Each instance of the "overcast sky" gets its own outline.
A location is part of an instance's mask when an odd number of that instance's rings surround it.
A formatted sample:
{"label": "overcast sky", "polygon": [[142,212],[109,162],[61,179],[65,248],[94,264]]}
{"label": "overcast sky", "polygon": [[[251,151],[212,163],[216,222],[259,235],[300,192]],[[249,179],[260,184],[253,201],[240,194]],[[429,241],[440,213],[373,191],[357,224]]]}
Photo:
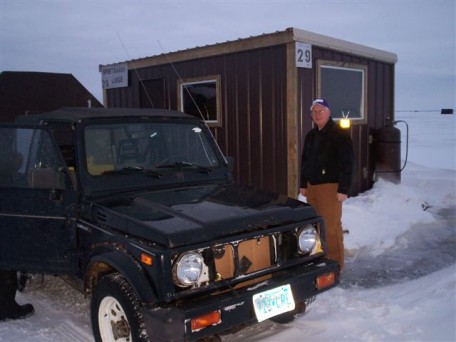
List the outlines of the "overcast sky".
{"label": "overcast sky", "polygon": [[101,76],[98,70],[99,64],[109,64],[200,46],[207,45],[279,31],[292,27],[368,46],[397,54],[398,60],[396,67],[396,110],[439,110],[443,108],[456,108],[456,15],[455,0],[356,0],[346,1],[304,0],[286,1],[250,0],[226,1],[209,0],[205,1],[163,1],[63,0],[29,0],[0,0],[0,71],[33,71],[71,73],[95,96],[102,102]]}

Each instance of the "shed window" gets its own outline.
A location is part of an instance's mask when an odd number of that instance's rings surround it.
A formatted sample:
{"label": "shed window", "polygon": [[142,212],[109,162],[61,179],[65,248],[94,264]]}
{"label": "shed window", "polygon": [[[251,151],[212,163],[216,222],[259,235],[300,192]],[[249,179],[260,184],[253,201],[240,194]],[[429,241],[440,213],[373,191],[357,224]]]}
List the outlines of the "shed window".
{"label": "shed window", "polygon": [[221,126],[220,101],[220,76],[210,76],[210,77],[187,79],[179,82],[178,87],[178,95],[179,109],[183,112],[203,119],[211,126]]}
{"label": "shed window", "polygon": [[356,121],[366,123],[367,93],[367,67],[363,65],[340,63],[328,61],[319,61],[318,66],[318,96],[326,99],[329,103],[331,107],[332,117],[336,120],[340,119],[344,116]]}

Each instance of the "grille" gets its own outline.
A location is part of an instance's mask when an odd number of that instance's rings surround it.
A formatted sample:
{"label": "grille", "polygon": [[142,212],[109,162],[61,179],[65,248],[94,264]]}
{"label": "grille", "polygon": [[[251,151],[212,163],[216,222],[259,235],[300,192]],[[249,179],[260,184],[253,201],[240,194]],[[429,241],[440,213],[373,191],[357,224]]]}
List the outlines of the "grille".
{"label": "grille", "polygon": [[[248,275],[254,272],[263,270],[271,267],[274,257],[270,252],[274,250],[272,247],[273,236],[264,236],[264,237],[248,240],[237,243],[233,243],[214,248],[214,261],[216,276],[216,280],[228,279],[244,275]],[[247,281],[237,285],[236,287],[243,287],[251,284],[260,282],[271,277],[268,275]]]}
{"label": "grille", "polygon": [[[271,278],[278,271],[282,269],[303,263],[307,260],[311,260],[316,258],[323,254],[323,249],[319,239],[316,245],[312,252],[304,254],[298,249],[298,237],[301,227],[294,226],[289,230],[270,232],[268,234],[252,237],[245,240],[239,240],[227,242],[215,245],[211,247],[202,248],[197,250],[203,257],[205,266],[204,274],[207,276],[201,278],[199,283],[189,288],[180,288],[175,290],[181,293],[189,290],[193,291],[199,288],[202,290],[208,285],[218,283],[223,287],[230,282],[234,282],[228,288],[241,288],[253,284],[259,283]],[[313,224],[319,233],[320,229],[319,224]]]}

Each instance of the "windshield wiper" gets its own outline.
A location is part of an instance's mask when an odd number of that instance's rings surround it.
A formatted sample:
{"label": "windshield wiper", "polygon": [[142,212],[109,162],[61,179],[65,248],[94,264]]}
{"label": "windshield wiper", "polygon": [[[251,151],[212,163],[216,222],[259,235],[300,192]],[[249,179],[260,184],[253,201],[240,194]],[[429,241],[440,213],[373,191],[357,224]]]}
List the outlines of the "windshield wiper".
{"label": "windshield wiper", "polygon": [[163,174],[159,172],[149,169],[145,169],[144,167],[138,166],[127,166],[120,169],[112,170],[107,170],[103,172],[102,171],[102,175],[110,175],[127,174],[131,174],[141,172],[148,176],[158,177],[159,178],[163,176]]}
{"label": "windshield wiper", "polygon": [[166,164],[157,165],[156,168],[178,168],[176,169],[185,168],[195,168],[199,171],[204,171],[202,172],[208,173],[212,172],[212,168],[210,167],[205,166],[186,161],[177,161],[177,162]]}

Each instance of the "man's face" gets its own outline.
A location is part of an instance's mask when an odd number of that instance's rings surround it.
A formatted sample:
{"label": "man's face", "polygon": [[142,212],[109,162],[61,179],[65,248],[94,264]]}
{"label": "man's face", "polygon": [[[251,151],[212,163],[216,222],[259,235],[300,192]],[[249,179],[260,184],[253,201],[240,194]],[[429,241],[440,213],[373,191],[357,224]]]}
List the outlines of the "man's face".
{"label": "man's face", "polygon": [[330,110],[326,107],[323,106],[319,104],[316,104],[312,107],[311,114],[312,119],[317,126],[320,130],[325,126],[329,119],[331,114]]}

